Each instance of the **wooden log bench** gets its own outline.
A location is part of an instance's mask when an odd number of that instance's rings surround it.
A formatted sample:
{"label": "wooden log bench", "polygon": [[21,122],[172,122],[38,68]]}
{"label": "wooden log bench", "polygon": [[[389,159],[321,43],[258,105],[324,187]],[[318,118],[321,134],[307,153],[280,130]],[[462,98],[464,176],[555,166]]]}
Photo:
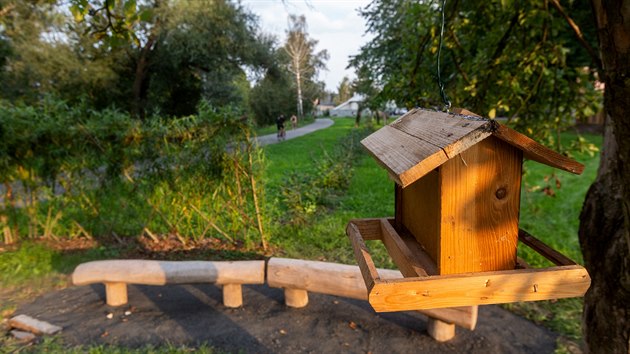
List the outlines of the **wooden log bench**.
{"label": "wooden log bench", "polygon": [[212,283],[222,286],[224,306],[234,308],[242,306],[242,284],[263,284],[265,279],[265,261],[165,261],[143,260],[104,260],[79,264],[71,276],[74,285],[85,285],[97,283],[105,283],[106,301],[109,306],[120,306],[128,303],[127,284],[160,285],[202,283]]}
{"label": "wooden log bench", "polygon": [[[269,260],[267,266],[267,282],[270,287],[284,288],[286,306],[298,308],[308,305],[308,291],[325,294],[363,300],[368,300],[368,294],[360,269],[356,266],[333,263],[281,258],[273,258]],[[420,310],[416,311],[429,317],[427,329],[430,336],[439,341],[447,341],[455,336],[455,325],[471,330],[475,328],[478,315],[478,306],[468,306],[460,307]],[[378,269],[378,273],[385,279],[395,279],[402,278],[402,274],[398,270]]]}

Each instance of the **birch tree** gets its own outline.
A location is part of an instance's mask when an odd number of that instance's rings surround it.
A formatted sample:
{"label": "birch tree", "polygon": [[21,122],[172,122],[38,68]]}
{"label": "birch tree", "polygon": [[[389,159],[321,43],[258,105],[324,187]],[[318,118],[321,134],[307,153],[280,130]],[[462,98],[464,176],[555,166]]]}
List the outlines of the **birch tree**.
{"label": "birch tree", "polygon": [[288,70],[294,76],[297,94],[297,113],[300,118],[304,116],[303,107],[303,90],[304,82],[312,80],[320,70],[326,70],[325,62],[329,57],[327,51],[323,50],[316,53],[315,50],[318,41],[310,38],[307,31],[307,25],[305,15],[289,15],[288,19],[287,40],[284,49],[289,58]]}

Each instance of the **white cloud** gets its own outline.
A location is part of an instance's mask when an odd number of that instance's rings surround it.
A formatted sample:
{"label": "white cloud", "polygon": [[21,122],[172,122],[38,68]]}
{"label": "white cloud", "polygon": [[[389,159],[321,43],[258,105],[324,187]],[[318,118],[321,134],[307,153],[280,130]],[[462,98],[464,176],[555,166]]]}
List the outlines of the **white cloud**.
{"label": "white cloud", "polygon": [[305,15],[307,21],[309,34],[312,38],[319,41],[317,50],[327,49],[330,57],[327,66],[329,70],[320,74],[320,79],[324,81],[328,90],[335,90],[343,76],[355,77],[352,70],[346,70],[350,56],[358,53],[360,46],[370,38],[365,36],[365,21],[359,15],[356,9],[363,8],[369,4],[369,0],[347,0],[329,1],[323,0],[301,1],[287,1],[283,4],[281,0],[246,0],[241,3],[259,17],[261,27],[263,31],[276,35],[280,41],[284,41],[287,24],[287,18],[289,14]]}

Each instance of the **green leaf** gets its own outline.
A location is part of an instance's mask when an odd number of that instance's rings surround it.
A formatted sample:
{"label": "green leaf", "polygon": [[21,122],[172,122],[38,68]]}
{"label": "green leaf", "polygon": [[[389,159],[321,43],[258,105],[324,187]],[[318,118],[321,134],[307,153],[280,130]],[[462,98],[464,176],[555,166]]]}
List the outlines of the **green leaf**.
{"label": "green leaf", "polygon": [[82,8],[79,4],[75,4],[70,7],[70,11],[72,14],[76,22],[82,22],[84,19],[86,12],[87,8]]}
{"label": "green leaf", "polygon": [[151,21],[153,17],[153,13],[152,9],[146,9],[142,11],[141,11],[139,15],[139,19],[142,21],[146,22],[150,22]]}
{"label": "green leaf", "polygon": [[133,17],[136,13],[136,4],[137,6],[136,0],[127,0],[124,4],[124,12],[126,17],[128,18]]}

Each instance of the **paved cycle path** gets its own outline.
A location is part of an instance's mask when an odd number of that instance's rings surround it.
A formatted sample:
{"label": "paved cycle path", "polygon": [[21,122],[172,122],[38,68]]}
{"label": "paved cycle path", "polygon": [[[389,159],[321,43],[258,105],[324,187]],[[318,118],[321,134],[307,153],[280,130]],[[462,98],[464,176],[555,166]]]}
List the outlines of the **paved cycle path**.
{"label": "paved cycle path", "polygon": [[[287,140],[302,136],[323,129],[327,128],[334,124],[333,120],[328,118],[317,118],[314,122],[308,125],[304,126],[294,129],[290,129],[290,123],[285,123],[286,131],[286,136],[285,140]],[[277,143],[281,142],[277,137],[276,133],[260,136],[255,138],[259,145],[259,146],[263,146]]]}

